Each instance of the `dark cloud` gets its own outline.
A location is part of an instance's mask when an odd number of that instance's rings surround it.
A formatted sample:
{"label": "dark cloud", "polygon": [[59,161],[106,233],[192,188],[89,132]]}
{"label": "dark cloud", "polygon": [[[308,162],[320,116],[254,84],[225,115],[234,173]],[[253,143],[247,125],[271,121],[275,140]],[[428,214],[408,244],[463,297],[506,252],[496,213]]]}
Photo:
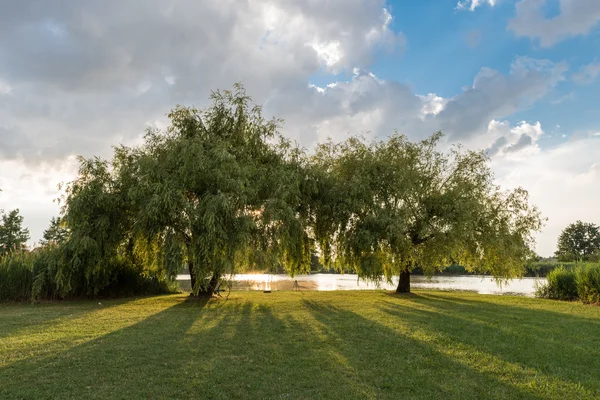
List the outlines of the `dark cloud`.
{"label": "dark cloud", "polygon": [[11,160],[20,159],[30,155],[28,152],[32,147],[32,143],[27,136],[26,136],[16,128],[11,129],[5,128],[0,126],[0,162],[4,160]]}
{"label": "dark cloud", "polygon": [[490,148],[487,149],[486,152],[490,157],[495,155],[499,153],[502,148],[508,143],[508,140],[503,136],[496,139]]}
{"label": "dark cloud", "polygon": [[522,134],[519,138],[517,142],[507,147],[503,150],[507,153],[516,152],[532,145],[533,144],[533,140],[531,136],[524,134]]}

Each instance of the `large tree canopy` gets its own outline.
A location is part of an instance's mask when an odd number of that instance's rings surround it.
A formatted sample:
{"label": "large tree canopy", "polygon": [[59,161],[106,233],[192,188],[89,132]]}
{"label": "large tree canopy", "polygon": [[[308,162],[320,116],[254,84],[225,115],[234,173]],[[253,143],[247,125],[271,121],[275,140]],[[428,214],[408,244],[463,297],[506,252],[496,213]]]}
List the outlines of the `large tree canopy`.
{"label": "large tree canopy", "polygon": [[291,144],[278,132],[280,120],[264,120],[260,107],[253,105],[240,84],[231,91],[213,92],[211,106],[204,110],[177,106],[169,115],[171,126],[165,130],[149,130],[140,147],[116,147],[113,160],[82,159],[78,178],[67,186],[61,228],[68,228],[67,239],[61,245],[63,260],[55,275],[58,289],[67,292],[75,287],[92,295],[119,278],[114,271],[122,269],[171,278],[186,264],[190,274],[194,294],[210,294],[221,276],[249,269],[283,269],[292,275],[309,270],[314,251],[321,255],[326,265],[357,272],[361,278],[376,280],[400,276],[398,291],[410,291],[410,273],[417,265],[428,274],[454,263],[501,278],[519,276],[530,253],[531,233],[542,226],[539,212],[528,204],[527,192],[521,189],[503,193],[494,184],[485,153],[454,148],[448,152],[439,151],[440,133],[416,144],[399,134],[372,143],[356,136],[337,144],[330,141],[318,146],[312,157]]}
{"label": "large tree canopy", "polygon": [[126,151],[135,161],[135,174],[140,180],[130,187],[129,197],[134,205],[134,231],[148,240],[159,242],[164,248],[167,262],[187,261],[194,291],[210,291],[218,277],[247,267],[268,268],[280,262],[290,274],[306,270],[310,267],[311,244],[306,225],[307,217],[305,204],[301,201],[303,178],[302,154],[291,146],[278,132],[279,120],[264,120],[259,106],[251,107],[250,99],[238,84],[233,91],[217,92],[212,95],[213,105],[204,111],[179,106],[170,113],[172,124],[167,132],[149,131],[144,146]]}
{"label": "large tree canopy", "polygon": [[172,124],[166,131],[149,130],[142,145],[134,148],[118,147],[112,161],[81,159],[80,177],[68,186],[65,207],[65,221],[71,232],[66,246],[74,271],[84,264],[86,278],[102,279],[110,262],[121,254],[173,276],[187,262],[194,293],[211,293],[221,276],[246,268],[268,269],[280,266],[292,274],[310,269],[312,243],[309,236],[307,204],[303,199],[305,160],[301,151],[293,147],[278,132],[279,120],[264,120],[260,107],[254,106],[239,84],[232,91],[216,92],[212,95],[213,105],[205,110],[177,107],[169,115]]}
{"label": "large tree canopy", "polygon": [[561,233],[558,239],[558,245],[555,254],[560,261],[589,261],[596,260],[600,255],[600,228],[596,225],[592,223],[585,223],[581,221],[576,221],[565,228]]}
{"label": "large tree canopy", "polygon": [[495,184],[484,152],[464,151],[457,147],[446,153],[436,150],[442,133],[437,133],[428,139],[417,143],[410,142],[405,136],[395,134],[384,140],[369,142],[359,138],[351,138],[341,144],[327,143],[320,146],[312,162],[320,166],[327,181],[315,197],[315,231],[325,253],[325,262],[335,262],[339,267],[350,266],[362,277],[375,280],[400,276],[398,292],[410,291],[410,271],[418,265],[428,274],[454,263],[461,264],[471,271],[479,271],[499,277],[510,278],[521,274],[526,260],[531,254],[532,232],[541,228],[541,218],[537,209],[528,205],[527,192],[521,189],[502,193]]}

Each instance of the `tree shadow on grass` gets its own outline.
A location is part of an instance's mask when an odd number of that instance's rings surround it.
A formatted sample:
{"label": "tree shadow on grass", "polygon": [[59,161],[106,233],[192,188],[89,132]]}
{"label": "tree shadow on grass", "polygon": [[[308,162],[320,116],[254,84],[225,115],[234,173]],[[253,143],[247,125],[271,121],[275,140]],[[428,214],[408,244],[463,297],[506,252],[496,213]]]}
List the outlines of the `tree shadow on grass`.
{"label": "tree shadow on grass", "polygon": [[205,398],[218,399],[241,398],[320,398],[342,399],[373,396],[373,390],[368,383],[359,381],[357,373],[343,362],[335,347],[325,345],[312,323],[316,323],[305,308],[298,317],[296,308],[286,308],[275,302],[267,303],[235,299],[226,301],[204,300],[191,302],[181,301],[134,324],[44,358],[34,357],[18,361],[0,369],[0,398]]}
{"label": "tree shadow on grass", "polygon": [[[85,314],[90,313],[100,308],[107,309],[106,304],[103,308],[98,306],[98,302],[90,301],[57,301],[55,302],[37,304],[27,303],[0,303],[0,339],[50,328],[60,323],[75,319]],[[107,303],[111,307],[115,307],[135,300],[134,298],[127,298],[125,299],[112,300]]]}
{"label": "tree shadow on grass", "polygon": [[357,378],[371,385],[375,398],[448,399],[481,399],[496,398],[519,399],[542,399],[536,393],[524,390],[498,380],[493,374],[478,372],[469,366],[441,353],[435,348],[425,343],[384,325],[377,321],[366,318],[351,311],[309,301],[306,305],[331,336],[338,339],[335,348],[357,372]]}
{"label": "tree shadow on grass", "polygon": [[[167,381],[175,374],[179,358],[171,356],[170,351],[177,352],[181,350],[174,346],[193,324],[201,321],[202,310],[208,305],[208,301],[194,303],[180,302],[132,325],[116,330],[92,340],[44,358],[34,357],[18,361],[0,369],[0,398],[127,398],[129,393],[144,394],[139,397],[150,398],[155,397],[152,388],[165,387],[162,380]],[[162,397],[178,397],[173,393],[163,393]]]}
{"label": "tree shadow on grass", "polygon": [[600,326],[596,320],[555,312],[474,300],[465,300],[438,294],[417,295],[406,298],[397,297],[398,301],[387,301],[382,304],[381,310],[390,316],[402,319],[414,326],[437,334],[451,343],[458,343],[494,356],[504,361],[532,370],[557,382],[574,387],[579,386],[590,394],[600,397],[600,338],[598,334]]}
{"label": "tree shadow on grass", "polygon": [[362,391],[352,375],[345,374],[345,369],[330,357],[329,349],[322,346],[305,316],[309,315],[306,311],[277,309],[277,316],[273,310],[279,306],[247,301],[229,308],[217,328],[205,332],[201,330],[191,330],[183,340],[188,343],[207,341],[213,344],[203,356],[207,362],[199,369],[193,356],[183,368],[190,377],[189,392],[200,398],[222,399],[239,398],[320,398],[341,399],[356,398]]}
{"label": "tree shadow on grass", "polygon": [[[179,297],[155,300],[162,308],[152,304],[144,305],[140,320],[78,345],[72,345],[50,356],[25,358],[0,369],[0,398],[179,398],[205,398],[218,399],[241,398],[327,398],[336,399],[359,398],[520,398],[540,399],[545,397],[523,387],[517,387],[495,376],[493,371],[480,371],[474,365],[466,363],[460,354],[455,357],[444,353],[440,348],[396,327],[387,325],[385,319],[392,319],[387,311],[378,309],[377,303],[395,313],[405,309],[375,302],[361,310],[366,316],[331,305],[323,296],[320,303],[287,296],[282,302],[273,298],[249,296],[242,299],[186,301]],[[409,313],[393,320],[418,325],[425,323]],[[115,312],[113,318],[129,318],[122,313]],[[157,310],[153,315],[144,310],[148,307]]]}

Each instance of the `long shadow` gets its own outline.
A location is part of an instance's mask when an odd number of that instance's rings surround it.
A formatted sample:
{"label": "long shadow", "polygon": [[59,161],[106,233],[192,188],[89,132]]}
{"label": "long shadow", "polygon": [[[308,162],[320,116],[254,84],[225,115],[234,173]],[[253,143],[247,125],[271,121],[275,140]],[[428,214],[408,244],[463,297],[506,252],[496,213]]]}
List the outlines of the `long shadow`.
{"label": "long shadow", "polygon": [[[339,375],[343,370],[318,346],[319,342],[311,337],[312,331],[292,315],[294,310],[282,311],[277,303],[265,304],[247,300],[231,299],[227,301],[213,301],[181,302],[132,325],[42,359],[36,357],[18,361],[0,369],[0,399],[23,398],[198,398],[222,399],[237,398],[356,398],[352,376]],[[338,382],[335,386],[327,385],[327,381]]]}
{"label": "long shadow", "polygon": [[[142,393],[144,398],[156,398],[160,388],[169,391],[170,387],[160,383],[173,378],[177,373],[178,364],[187,349],[175,345],[194,323],[201,322],[208,301],[194,303],[182,302],[161,311],[136,324],[114,331],[88,342],[59,352],[53,356],[44,358],[34,357],[18,361],[0,369],[0,399],[19,398],[126,398],[128,393]],[[170,392],[158,396],[164,398],[179,396]],[[140,379],[148,384],[147,388],[139,387]]]}
{"label": "long shadow", "polygon": [[450,357],[446,356],[435,349],[396,330],[350,311],[309,301],[306,305],[331,336],[339,339],[335,347],[356,370],[358,379],[371,383],[377,398],[446,399],[478,399],[499,398],[522,399],[542,399],[536,393],[524,390],[500,381],[492,374],[480,373]]}
{"label": "long shadow", "polygon": [[[189,381],[187,392],[193,393],[199,398],[221,399],[240,398],[335,398],[339,399],[356,398],[353,379],[342,374],[342,369],[327,356],[326,351],[314,335],[307,322],[295,317],[295,312],[278,311],[276,316],[273,310],[273,306],[247,301],[228,308],[218,327],[206,334],[201,331],[191,331],[185,340],[190,343],[207,341],[213,344],[201,354],[206,361],[200,369],[195,362],[189,361],[184,370],[194,377]],[[335,385],[327,384],[335,381]]]}
{"label": "long shadow", "polygon": [[510,363],[515,363],[574,385],[581,385],[592,393],[600,393],[600,326],[597,321],[566,314],[479,301],[465,301],[441,295],[428,294],[412,297],[405,302],[386,301],[381,304],[381,310],[391,316],[403,319],[423,329],[439,333],[453,342],[460,343],[490,354]]}
{"label": "long shadow", "polygon": [[391,295],[387,305],[399,304],[393,299],[404,299],[416,304],[435,308],[444,313],[450,313],[462,317],[468,316],[471,320],[494,326],[505,331],[517,330],[521,334],[529,334],[533,340],[547,337],[550,332],[556,335],[585,341],[590,339],[590,344],[594,345],[593,341],[600,340],[599,336],[592,333],[600,332],[600,315],[587,317],[535,307],[528,308],[511,303],[505,304],[474,299],[464,299],[452,296],[445,296],[441,294],[429,293],[425,294],[412,294],[410,297]]}
{"label": "long shadow", "polygon": [[[517,313],[522,312],[540,311],[547,316],[552,316],[558,318],[568,317],[567,318],[583,320],[600,327],[600,308],[587,306],[583,306],[583,311],[588,315],[581,315],[577,316],[572,314],[572,309],[567,308],[566,310],[560,311],[564,306],[577,305],[582,304],[571,304],[567,302],[551,300],[541,300],[545,307],[541,307],[538,299],[516,296],[517,301],[519,302],[515,303],[515,296],[507,296],[510,297],[491,295],[477,295],[466,298],[464,297],[454,296],[452,292],[435,292],[419,293],[414,296],[415,301],[433,299],[443,301],[451,302],[471,309],[482,306],[490,310],[494,311],[508,306]],[[390,297],[397,297],[396,293],[390,293]],[[510,304],[503,304],[504,301]]]}
{"label": "long shadow", "polygon": [[[47,329],[59,323],[74,319],[98,309],[97,302],[89,301],[59,301],[55,302],[38,304],[24,303],[8,303],[0,304],[0,339],[20,334],[26,331]],[[127,298],[125,299],[111,300],[105,304],[102,308],[115,307],[135,300],[135,298]]]}
{"label": "long shadow", "polygon": [[[241,398],[320,398],[343,399],[353,398],[476,399],[498,398],[513,399],[541,399],[546,397],[527,388],[518,387],[495,376],[493,371],[479,371],[461,360],[441,352],[440,348],[387,324],[387,319],[447,335],[442,325],[427,326],[427,321],[439,317],[400,306],[390,297],[390,303],[375,301],[374,306],[360,309],[364,316],[344,308],[334,307],[321,295],[322,302],[308,301],[299,295],[281,302],[275,297],[231,298],[227,301],[204,300],[191,302],[174,299],[174,304],[140,321],[78,345],[62,348],[54,355],[20,360],[0,369],[0,399],[25,398],[195,398],[218,399]],[[452,314],[449,324],[460,327],[460,319]],[[429,303],[433,301],[412,295],[415,302]],[[475,328],[462,327],[467,332],[486,323],[479,321]],[[462,335],[449,338],[455,341],[465,340]],[[115,318],[130,318],[115,312]],[[440,301],[439,307],[453,307]]]}

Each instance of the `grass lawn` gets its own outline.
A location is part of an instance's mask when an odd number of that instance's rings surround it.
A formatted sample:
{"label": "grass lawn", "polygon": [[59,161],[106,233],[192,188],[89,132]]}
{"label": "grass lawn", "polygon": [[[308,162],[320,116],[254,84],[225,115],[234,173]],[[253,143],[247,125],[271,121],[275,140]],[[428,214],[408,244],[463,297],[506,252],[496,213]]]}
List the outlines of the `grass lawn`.
{"label": "grass lawn", "polygon": [[60,302],[39,305],[23,304],[0,304],[0,399],[139,399],[229,399],[233,398],[314,399],[318,398],[461,399],[600,399],[600,307],[571,303],[506,296],[488,296],[466,293],[418,291],[411,295],[398,296],[383,292],[233,292],[229,300],[189,301],[182,295],[102,301]]}

